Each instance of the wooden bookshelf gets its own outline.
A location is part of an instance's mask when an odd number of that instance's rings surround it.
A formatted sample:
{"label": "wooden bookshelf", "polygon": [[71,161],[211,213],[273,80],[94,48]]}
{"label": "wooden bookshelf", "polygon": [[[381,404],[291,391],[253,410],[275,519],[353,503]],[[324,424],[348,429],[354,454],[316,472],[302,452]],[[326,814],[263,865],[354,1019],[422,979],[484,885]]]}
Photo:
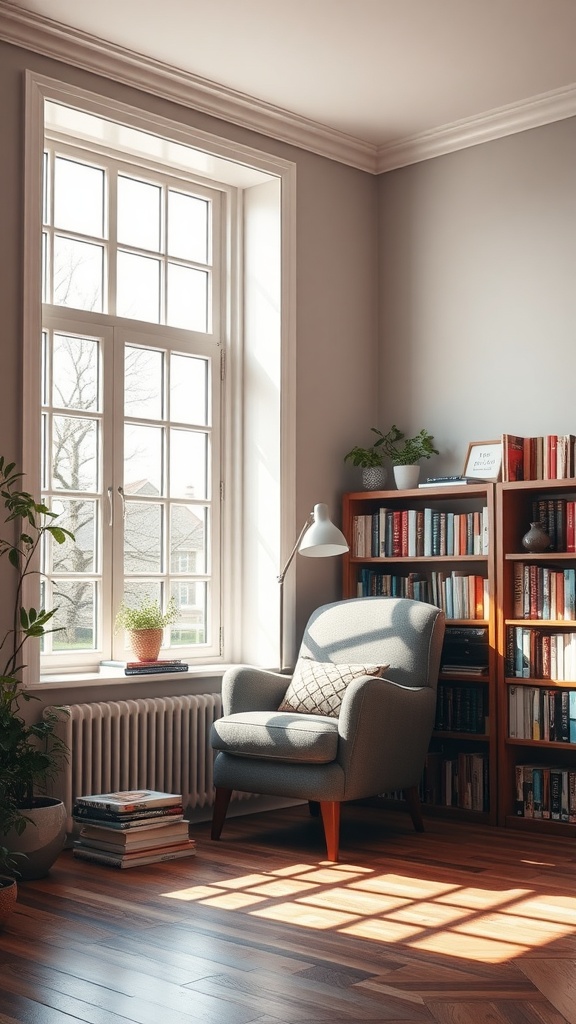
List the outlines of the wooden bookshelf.
{"label": "wooden bookshelf", "polygon": [[[532,480],[498,484],[496,501],[498,681],[498,749],[499,803],[498,822],[502,826],[576,837],[576,743],[570,741],[570,694],[576,712],[576,652],[573,661],[568,636],[573,633],[576,641],[576,615],[572,601],[564,607],[564,583],[568,586],[576,570],[576,552],[556,549],[536,554],[523,549],[522,538],[535,518],[534,502],[540,502],[540,507],[561,518],[562,503],[576,500],[576,479]],[[550,787],[558,791],[558,777],[549,775],[551,767],[560,773],[560,809],[558,813],[558,796],[550,796]],[[566,703],[568,707],[568,724],[565,719]],[[570,784],[573,790],[570,808]]]}
{"label": "wooden bookshelf", "polygon": [[[432,736],[423,786],[424,810],[432,814],[448,815],[492,825],[497,823],[496,645],[494,511],[495,484],[488,483],[407,490],[353,492],[344,495],[342,521],[350,549],[343,562],[343,597],[348,598],[385,592],[425,600],[444,608],[447,615],[447,632],[452,628],[485,629],[487,633],[487,671],[483,674],[442,672],[439,678],[439,697],[448,690],[461,691],[455,698],[482,704],[484,721],[471,728],[469,719],[443,718],[438,704],[437,726]],[[455,803],[454,786],[457,769],[459,778],[472,771],[476,772],[475,807],[464,806],[462,793]],[[427,508],[437,514],[434,521],[431,512],[426,513],[426,525],[438,524],[436,536],[414,540]],[[359,544],[358,516],[364,517],[364,538],[369,518],[372,522],[369,547]],[[399,524],[394,542],[394,523],[382,515],[381,510],[387,509]],[[468,593],[468,604],[463,598],[456,601],[455,594],[462,586]],[[469,539],[480,521],[481,536],[475,543]],[[454,523],[461,541],[454,548]],[[473,527],[463,532],[463,518]],[[469,576],[478,578],[474,586],[467,582]],[[398,548],[398,528],[404,532]],[[478,791],[478,771],[483,775]],[[454,727],[464,721],[467,729]]]}

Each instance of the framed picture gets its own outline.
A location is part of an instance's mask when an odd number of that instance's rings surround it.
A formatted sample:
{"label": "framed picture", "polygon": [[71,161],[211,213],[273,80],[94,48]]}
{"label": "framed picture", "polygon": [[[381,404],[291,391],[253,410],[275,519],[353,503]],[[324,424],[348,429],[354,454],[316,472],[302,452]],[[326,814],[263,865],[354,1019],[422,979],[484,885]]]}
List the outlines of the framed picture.
{"label": "framed picture", "polygon": [[474,441],[469,444],[464,466],[463,475],[486,481],[495,482],[500,479],[502,466],[502,443],[500,439],[490,441]]}

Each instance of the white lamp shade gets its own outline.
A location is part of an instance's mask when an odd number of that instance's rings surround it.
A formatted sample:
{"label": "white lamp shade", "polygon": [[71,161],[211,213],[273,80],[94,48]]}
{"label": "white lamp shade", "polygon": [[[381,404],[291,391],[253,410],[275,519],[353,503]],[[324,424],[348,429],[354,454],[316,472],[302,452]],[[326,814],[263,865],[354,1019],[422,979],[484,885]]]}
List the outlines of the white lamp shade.
{"label": "white lamp shade", "polygon": [[340,555],[348,551],[349,547],[343,534],[329,519],[327,504],[319,503],[314,506],[314,521],[306,531],[300,543],[298,550],[301,555],[313,557],[326,557]]}

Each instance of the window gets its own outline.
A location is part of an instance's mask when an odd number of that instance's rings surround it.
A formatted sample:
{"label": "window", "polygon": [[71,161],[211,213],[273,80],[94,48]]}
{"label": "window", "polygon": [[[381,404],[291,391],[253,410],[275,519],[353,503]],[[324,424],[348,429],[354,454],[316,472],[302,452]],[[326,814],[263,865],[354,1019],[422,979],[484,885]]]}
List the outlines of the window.
{"label": "window", "polygon": [[[42,489],[50,505],[63,512],[76,536],[76,545],[43,552],[43,599],[54,604],[62,631],[47,638],[41,661],[29,657],[27,685],[74,675],[69,684],[80,689],[93,685],[93,671],[103,657],[127,658],[125,638],[114,634],[114,612],[123,596],[146,593],[176,600],[181,616],[165,637],[176,655],[199,667],[220,662],[277,663],[279,611],[277,576],[282,554],[295,535],[295,165],[288,161],[33,72],[26,72],[26,125],[23,359],[24,375],[23,468],[32,491]],[[26,581],[25,603],[38,607],[39,576]],[[286,590],[284,607],[289,616],[294,594],[292,578]],[[83,199],[72,196],[72,187],[82,189]],[[280,497],[280,468],[286,488]]]}
{"label": "window", "polygon": [[221,455],[221,323],[226,312],[225,249],[221,224],[226,215],[224,193],[184,177],[137,166],[102,153],[89,153],[47,136],[44,162],[42,266],[43,290],[41,468],[44,499],[75,537],[73,544],[47,546],[43,553],[43,600],[56,610],[56,630],[44,639],[43,666],[90,665],[102,657],[124,657],[126,638],[114,636],[114,610],[123,599],[136,605],[144,596],[165,606],[174,597],[179,619],[166,631],[165,644],[191,658],[220,654],[219,564]]}

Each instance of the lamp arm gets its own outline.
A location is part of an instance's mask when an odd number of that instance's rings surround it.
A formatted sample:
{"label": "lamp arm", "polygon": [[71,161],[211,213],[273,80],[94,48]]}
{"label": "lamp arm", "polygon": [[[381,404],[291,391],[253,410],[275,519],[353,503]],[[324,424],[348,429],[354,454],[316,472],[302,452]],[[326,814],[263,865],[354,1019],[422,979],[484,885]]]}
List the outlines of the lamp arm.
{"label": "lamp arm", "polygon": [[296,554],[301,541],[306,531],[313,520],[311,512],[307,517],[293,548],[283,568],[277,578],[278,583],[282,586],[287,571],[292,561]]}

